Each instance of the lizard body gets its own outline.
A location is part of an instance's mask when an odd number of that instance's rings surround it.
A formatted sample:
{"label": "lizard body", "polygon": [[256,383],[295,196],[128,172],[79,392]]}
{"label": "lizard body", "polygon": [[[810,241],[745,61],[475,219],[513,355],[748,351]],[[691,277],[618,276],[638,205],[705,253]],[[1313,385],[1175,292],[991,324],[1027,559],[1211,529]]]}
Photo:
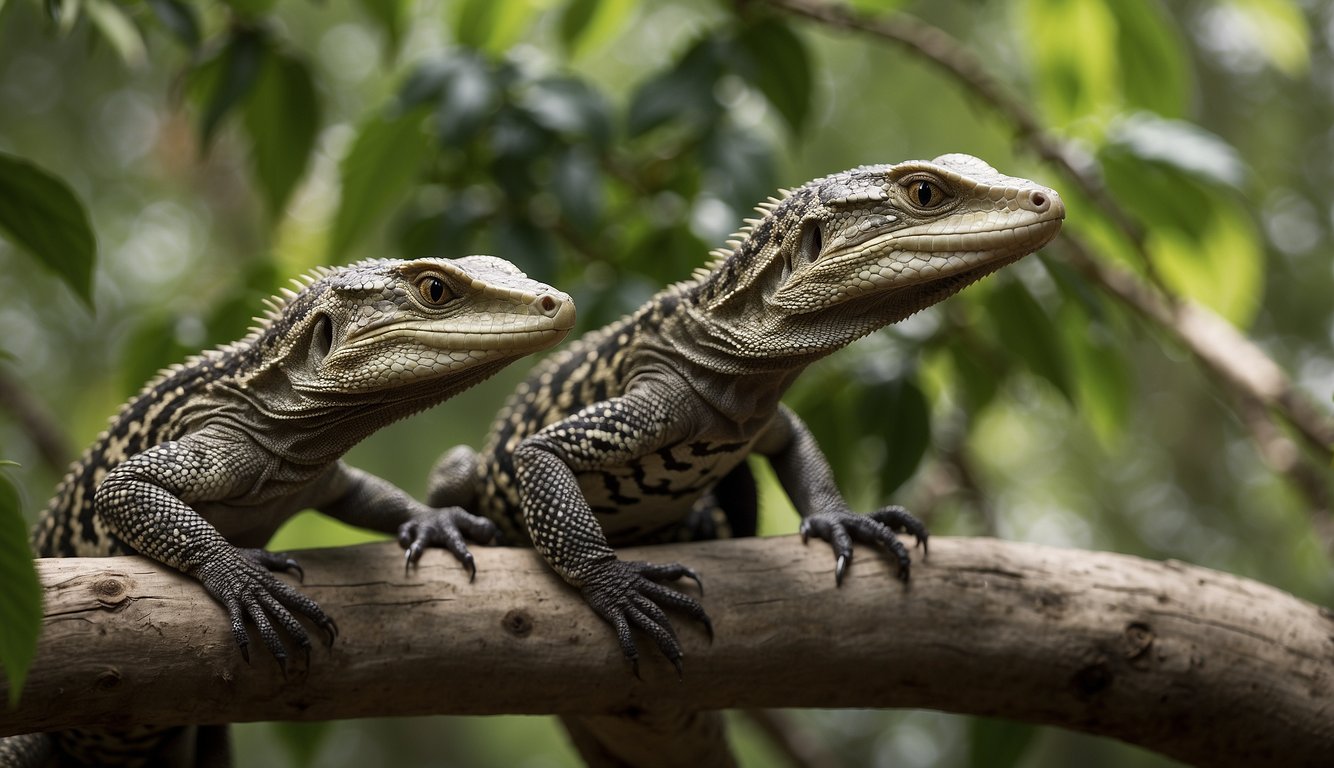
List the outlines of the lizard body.
{"label": "lizard body", "polygon": [[[270,303],[270,311],[244,340],[204,353],[163,371],[119,411],[108,428],[71,467],[33,533],[33,548],[39,556],[102,556],[132,553],[144,554],[193,576],[226,608],[236,642],[248,660],[249,622],[286,671],[283,632],[308,653],[310,642],[298,616],[307,618],[333,637],[337,628],[317,604],[269,571],[300,569],[289,557],[260,549],[281,524],[302,509],[313,508],[353,525],[397,534],[405,547],[444,546],[473,571],[464,537],[484,542],[494,537],[494,525],[458,509],[432,509],[381,478],[345,465],[339,458],[355,444],[387,424],[437,404],[527,354],[557,344],[574,324],[574,306],[568,296],[529,278],[508,262],[485,255],[458,259],[370,260],[345,267],[320,269]],[[135,760],[156,760],[157,731],[131,730],[102,739],[71,731],[58,738],[60,750],[80,761],[99,763],[124,757],[126,743],[136,743]]]}
{"label": "lizard body", "polygon": [[894,531],[910,532],[925,546],[927,530],[901,507],[888,507],[870,515],[853,514],[838,491],[827,461],[799,417],[779,402],[784,392],[807,365],[865,335],[946,298],[974,281],[1040,248],[1055,237],[1065,213],[1058,194],[1030,181],[1002,175],[978,158],[957,154],[926,161],[864,167],[818,179],[757,208],[760,214],[690,279],[660,291],[638,311],[582,338],[538,366],[506,403],[480,456],[463,447],[445,453],[433,471],[428,503],[467,507],[496,522],[508,539],[529,544],[614,627],[623,651],[638,670],[634,631],[647,632],[679,670],[681,650],[663,608],[680,609],[712,629],[699,601],[660,582],[696,575],[684,566],[620,561],[612,547],[678,535],[702,500],[714,495],[726,507],[724,488],[746,472],[746,457],[753,452],[767,457],[803,520],[801,531],[829,541],[837,554],[836,577],[840,583],[856,540],[879,545],[894,555],[906,580],[910,558]]}

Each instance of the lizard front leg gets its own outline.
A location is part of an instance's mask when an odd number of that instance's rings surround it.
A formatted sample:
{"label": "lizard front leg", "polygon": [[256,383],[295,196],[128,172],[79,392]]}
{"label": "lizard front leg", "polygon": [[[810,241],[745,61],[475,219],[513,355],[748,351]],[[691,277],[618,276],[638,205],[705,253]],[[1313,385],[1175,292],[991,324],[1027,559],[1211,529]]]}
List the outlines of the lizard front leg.
{"label": "lizard front leg", "polygon": [[255,625],[263,642],[286,672],[287,654],[275,623],[309,653],[310,641],[295,613],[306,616],[328,633],[330,645],[336,636],[336,625],[313,600],[276,578],[269,570],[298,570],[294,560],[260,549],[240,549],[233,545],[190,504],[231,500],[248,492],[264,472],[266,456],[225,430],[209,429],[155,446],[127,459],[112,469],[94,493],[95,514],[111,534],[143,554],[195,577],[227,611],[236,643],[247,660],[249,639],[245,626],[246,618]]}
{"label": "lizard front leg", "polygon": [[513,455],[524,520],[533,543],[545,560],[568,582],[579,589],[590,606],[615,629],[622,650],[638,677],[638,655],[633,634],[635,628],[650,635],[680,673],[683,652],[663,607],[680,609],[703,624],[712,636],[712,624],[699,601],[661,583],[686,577],[701,583],[695,572],[680,563],[660,564],[618,559],[577,483],[575,471],[595,472],[602,468],[620,466],[667,443],[673,425],[680,423],[659,402],[631,393],[586,408],[524,439]]}
{"label": "lizard front leg", "polygon": [[898,562],[900,579],[909,579],[911,560],[907,549],[894,533],[905,532],[913,535],[925,554],[929,535],[924,525],[903,507],[887,506],[869,515],[861,515],[852,511],[837,488],[831,467],[809,429],[795,413],[785,406],[780,406],[778,413],[756,444],[756,451],[767,456],[781,484],[803,520],[799,530],[805,541],[811,534],[830,543],[836,554],[836,583],[840,585],[852,557],[852,541],[856,540],[886,548]]}
{"label": "lizard front leg", "polygon": [[475,559],[466,546],[465,537],[477,543],[490,543],[496,538],[497,528],[490,520],[471,514],[458,506],[438,508],[424,504],[383,478],[339,462],[334,465],[324,486],[330,490],[330,497],[314,504],[319,511],[355,526],[394,534],[405,551],[405,569],[416,564],[428,546],[444,547],[459,560],[468,571],[471,581],[476,575]]}

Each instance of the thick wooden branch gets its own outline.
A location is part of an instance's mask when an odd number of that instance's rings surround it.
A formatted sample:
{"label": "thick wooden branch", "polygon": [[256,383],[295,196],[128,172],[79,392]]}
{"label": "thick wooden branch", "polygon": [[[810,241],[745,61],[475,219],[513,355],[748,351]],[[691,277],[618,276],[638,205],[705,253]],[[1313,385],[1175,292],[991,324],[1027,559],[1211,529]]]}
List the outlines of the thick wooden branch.
{"label": "thick wooden branch", "polygon": [[[0,713],[0,735],[80,724],[175,723],[334,719],[384,715],[531,713],[614,715],[665,705],[685,711],[746,707],[921,707],[1056,725],[1123,739],[1189,762],[1216,765],[1325,765],[1334,750],[1334,614],[1257,582],[1178,563],[985,539],[932,539],[930,559],[917,563],[909,587],[893,578],[884,558],[862,547],[843,587],[835,589],[831,551],[822,543],[782,537],[627,550],[623,557],[689,562],[703,577],[718,636],[712,643],[684,617],[677,623],[687,654],[684,680],[651,647],[644,647],[643,681],[633,678],[608,628],[528,550],[475,548],[479,573],[473,585],[447,554],[433,550],[418,571],[404,575],[400,550],[392,543],[299,553],[306,572],[305,590],[337,619],[342,633],[332,649],[320,646],[286,678],[255,642],[248,665],[233,645],[223,612],[197,584],[141,558],[42,560],[37,564],[47,594],[42,644],[18,710]],[[0,701],[9,682],[0,677]]]}

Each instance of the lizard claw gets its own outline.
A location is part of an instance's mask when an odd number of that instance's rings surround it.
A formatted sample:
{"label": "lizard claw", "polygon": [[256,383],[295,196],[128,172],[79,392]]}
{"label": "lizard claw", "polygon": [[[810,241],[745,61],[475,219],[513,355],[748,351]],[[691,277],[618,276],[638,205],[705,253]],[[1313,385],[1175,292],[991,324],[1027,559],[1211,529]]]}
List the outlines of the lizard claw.
{"label": "lizard claw", "polygon": [[400,526],[398,533],[399,544],[405,549],[405,574],[417,563],[427,548],[431,546],[439,546],[451,552],[468,572],[470,583],[475,580],[476,570],[475,560],[467,546],[465,537],[477,543],[486,544],[493,542],[497,538],[498,528],[488,519],[471,514],[458,507],[431,508],[428,513],[419,515]]}
{"label": "lizard claw", "polygon": [[292,561],[287,556],[254,549],[239,549],[228,547],[219,551],[191,571],[209,593],[223,605],[228,615],[233,636],[243,658],[250,663],[247,621],[254,626],[265,646],[278,662],[286,677],[288,671],[286,651],[279,628],[295,641],[302,650],[309,653],[310,640],[297,615],[305,616],[330,634],[330,646],[337,633],[336,626],[315,601],[273,575],[269,568],[290,569]]}
{"label": "lizard claw", "polygon": [[612,560],[601,565],[596,572],[584,581],[581,590],[587,602],[605,620],[613,626],[623,653],[631,665],[633,673],[639,679],[639,656],[634,639],[634,629],[644,632],[652,637],[659,649],[676,668],[679,677],[683,677],[682,651],[674,629],[662,607],[676,608],[705,625],[711,641],[713,637],[713,626],[703,607],[695,598],[659,583],[688,577],[701,585],[700,577],[692,570],[678,563],[664,564]]}
{"label": "lizard claw", "polygon": [[916,545],[921,547],[923,551],[923,558],[927,558],[929,533],[924,524],[904,507],[896,505],[890,505],[871,513],[869,517],[883,524],[896,533],[905,533],[913,535],[916,541]]}
{"label": "lizard claw", "polygon": [[241,548],[237,550],[245,557],[270,571],[291,573],[295,575],[300,583],[304,583],[304,571],[297,561],[286,553],[269,551],[261,548]]}
{"label": "lizard claw", "polygon": [[926,556],[927,531],[924,525],[902,507],[890,506],[869,515],[860,515],[847,510],[831,510],[815,513],[803,520],[800,530],[804,543],[813,535],[830,543],[836,554],[835,585],[840,586],[853,558],[852,544],[854,540],[885,548],[898,562],[898,576],[903,581],[909,581],[911,561],[908,551],[895,532],[913,533]]}

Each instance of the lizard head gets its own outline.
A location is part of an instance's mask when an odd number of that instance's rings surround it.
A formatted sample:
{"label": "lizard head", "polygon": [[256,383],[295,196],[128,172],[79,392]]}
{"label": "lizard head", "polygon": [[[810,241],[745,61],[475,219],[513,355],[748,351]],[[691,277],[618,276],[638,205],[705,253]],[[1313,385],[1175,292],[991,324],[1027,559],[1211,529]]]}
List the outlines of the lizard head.
{"label": "lizard head", "polygon": [[507,261],[489,256],[470,256],[457,259],[369,260],[341,268],[324,268],[311,275],[305,288],[272,308],[266,339],[273,351],[264,358],[276,360],[294,392],[319,401],[374,394],[376,402],[390,402],[404,397],[440,400],[485,378],[516,358],[551,347],[565,337],[574,325],[575,310],[570,296],[529,278]]}
{"label": "lizard head", "polygon": [[[749,222],[729,251],[717,252],[718,264],[702,279],[698,295],[704,312],[731,324],[748,323],[756,326],[754,357],[831,351],[865,334],[906,317],[949,296],[982,277],[1044,246],[1058,233],[1066,211],[1057,192],[1030,181],[1003,175],[978,158],[954,153],[929,161],[910,161],[892,165],[866,166],[818,179],[758,208],[763,217]],[[774,349],[768,349],[765,340],[774,340]]]}

